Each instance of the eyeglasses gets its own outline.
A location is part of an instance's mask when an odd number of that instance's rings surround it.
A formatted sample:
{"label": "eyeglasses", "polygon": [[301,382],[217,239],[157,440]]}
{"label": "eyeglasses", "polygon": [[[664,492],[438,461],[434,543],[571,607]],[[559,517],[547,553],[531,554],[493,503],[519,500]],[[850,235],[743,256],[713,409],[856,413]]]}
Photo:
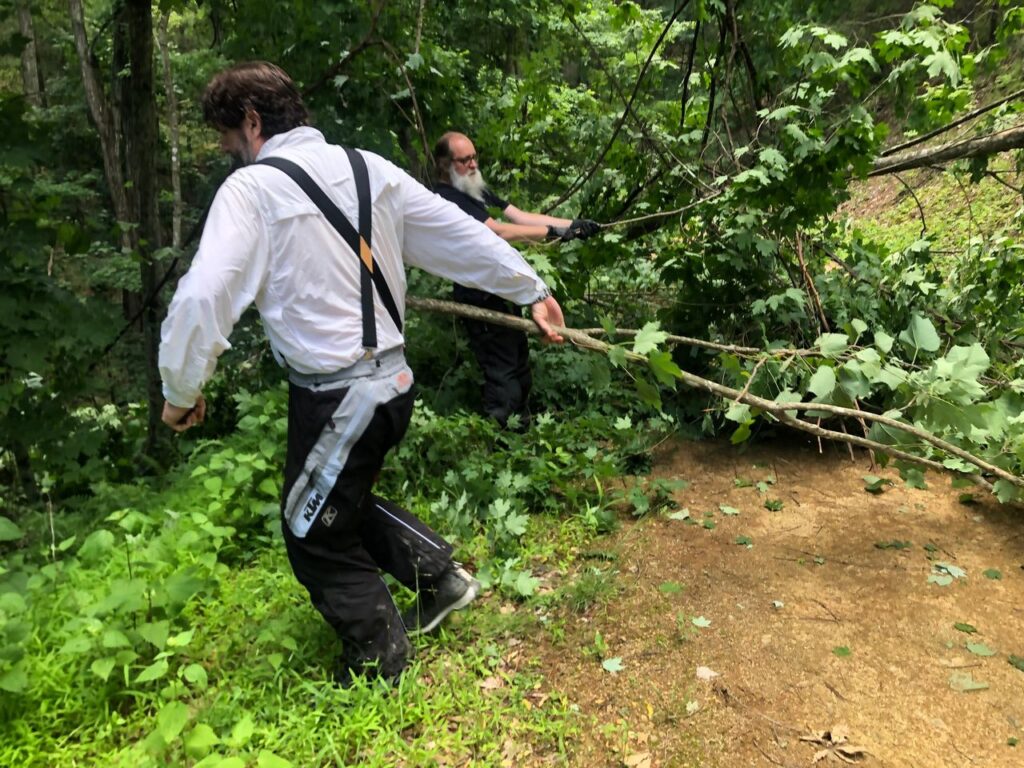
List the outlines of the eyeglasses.
{"label": "eyeglasses", "polygon": [[479,156],[475,153],[461,157],[453,157],[451,162],[464,166],[477,161]]}

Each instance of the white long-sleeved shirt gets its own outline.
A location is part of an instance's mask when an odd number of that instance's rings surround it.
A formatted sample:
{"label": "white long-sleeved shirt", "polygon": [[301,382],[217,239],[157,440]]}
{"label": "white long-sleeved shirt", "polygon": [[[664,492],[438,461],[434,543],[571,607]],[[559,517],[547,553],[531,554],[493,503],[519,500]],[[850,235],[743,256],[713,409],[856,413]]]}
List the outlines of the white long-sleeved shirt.
{"label": "white long-sleeved shirt", "polygon": [[[255,301],[275,355],[290,368],[306,374],[335,372],[363,358],[359,260],[304,192],[283,172],[270,166],[250,165],[234,172],[216,193],[193,264],[180,281],[162,328],[159,361],[165,399],[177,407],[191,407],[214,371],[219,354],[230,348],[228,337],[243,311]],[[491,231],[381,157],[363,151],[368,168],[373,212],[371,250],[404,319],[406,284],[403,262],[456,282],[491,292],[520,305],[532,304],[546,294],[546,286],[518,252]],[[349,160],[341,147],[327,143],[320,131],[302,126],[266,140],[257,157],[282,156],[303,167],[354,225],[359,221],[356,191]],[[403,345],[403,338],[375,293],[374,303],[379,352]]]}

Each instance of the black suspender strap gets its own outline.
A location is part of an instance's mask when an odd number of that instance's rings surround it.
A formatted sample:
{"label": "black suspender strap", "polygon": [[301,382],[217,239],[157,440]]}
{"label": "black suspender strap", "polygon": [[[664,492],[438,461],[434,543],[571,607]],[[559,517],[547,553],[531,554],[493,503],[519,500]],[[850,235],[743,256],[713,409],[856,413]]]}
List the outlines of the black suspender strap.
{"label": "black suspender strap", "polygon": [[360,153],[353,149],[345,148],[351,164],[357,192],[359,229],[357,233],[346,217],[309,175],[305,170],[295,163],[280,157],[268,157],[258,162],[276,168],[287,174],[307,195],[320,210],[360,261],[361,305],[363,333],[363,346],[368,349],[377,347],[375,316],[373,300],[373,285],[376,289],[385,308],[400,333],[403,327],[396,303],[382,272],[378,268],[372,254],[371,242],[372,224],[372,205],[367,167]]}

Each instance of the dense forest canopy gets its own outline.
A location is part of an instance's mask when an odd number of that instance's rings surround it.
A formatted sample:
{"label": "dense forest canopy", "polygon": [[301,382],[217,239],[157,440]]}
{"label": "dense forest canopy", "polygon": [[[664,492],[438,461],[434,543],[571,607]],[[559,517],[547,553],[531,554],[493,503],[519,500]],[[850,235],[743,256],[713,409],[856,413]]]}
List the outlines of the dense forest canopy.
{"label": "dense forest canopy", "polygon": [[[22,492],[33,493],[44,474],[58,487],[79,488],[112,451],[133,472],[137,450],[163,463],[155,417],[161,398],[154,356],[162,307],[195,242],[187,239],[227,167],[195,106],[209,74],[229,62],[251,58],[275,59],[298,80],[318,125],[330,139],[383,153],[429,184],[429,147],[442,131],[457,127],[474,135],[491,184],[522,204],[609,224],[596,242],[536,250],[529,256],[570,304],[575,326],[658,327],[651,343],[653,379],[633,373],[647,402],[657,406],[680,365],[770,400],[810,399],[847,408],[868,400],[874,410],[900,409],[905,420],[964,439],[985,431],[970,449],[1006,457],[1006,426],[991,419],[1016,407],[1020,285],[1014,240],[979,239],[942,279],[926,230],[912,248],[896,255],[843,228],[835,212],[856,177],[928,165],[936,143],[1009,134],[1000,149],[1019,145],[1016,49],[1023,12],[1013,2],[890,3],[840,11],[831,3],[681,2],[675,3],[460,3],[442,8],[425,2],[315,3],[11,4],[4,69],[4,374],[0,403],[6,450],[2,471]],[[824,360],[719,356],[683,346],[666,353],[661,332],[760,348],[813,348],[816,339],[836,339]],[[236,353],[252,363],[224,393],[266,374],[258,329],[247,321],[235,336]],[[145,439],[138,446],[133,417],[69,429],[79,406],[128,414],[138,402],[149,403]],[[992,148],[984,145],[969,152],[956,144],[944,163],[965,156],[971,180],[985,176]],[[734,421],[745,435],[758,411],[737,403],[704,426],[716,431]],[[971,359],[967,382],[946,382],[940,364],[952,350]],[[999,101],[997,106],[911,150],[913,139],[945,127],[970,110]],[[419,360],[422,379],[443,378],[450,356]],[[938,387],[955,391],[957,417],[924,394]],[[443,408],[461,401],[458,377],[437,391]],[[423,332],[442,336],[436,320],[422,319]],[[583,391],[605,380],[578,379]],[[703,406],[677,402],[683,413]]]}
{"label": "dense forest canopy", "polygon": [[[148,551],[154,578],[171,579],[157,598],[136,590],[132,575],[112,589],[103,615],[128,623],[139,610],[173,624],[187,603],[222,575],[221,564],[246,558],[236,530],[263,541],[276,504],[282,382],[254,315],[243,316],[208,394],[211,415],[202,435],[174,441],[159,425],[158,328],[175,283],[188,267],[205,207],[230,168],[197,105],[210,75],[241,59],[274,60],[293,76],[326,138],[380,153],[430,184],[430,146],[449,128],[472,135],[490,184],[521,208],[599,220],[605,228],[589,241],[529,248],[523,252],[560,297],[570,325],[588,334],[537,358],[537,444],[553,450],[560,423],[566,447],[546,465],[510,436],[510,468],[491,482],[488,463],[461,478],[436,468],[466,460],[489,427],[469,415],[478,381],[450,315],[410,311],[409,356],[421,388],[422,412],[387,481],[397,488],[440,481],[452,508],[429,507],[456,531],[486,533],[495,583],[524,595],[533,587],[515,553],[529,510],[566,504],[597,530],[608,521],[594,506],[604,472],[642,469],[648,436],[671,431],[723,435],[738,443],[788,426],[876,450],[911,485],[924,484],[926,468],[952,470],[970,490],[1016,500],[1024,487],[1024,275],[1022,220],[1024,6],[1011,0],[846,2],[707,0],[592,2],[373,0],[362,2],[4,0],[0,65],[0,334],[0,541],[12,559],[1,576],[4,594],[32,592],[41,560],[57,561],[58,539],[45,519],[57,507],[83,526],[61,546],[81,557],[81,569],[100,567],[114,543],[161,529],[140,500],[193,476],[215,499],[186,524],[209,548],[193,559]],[[1009,194],[999,229],[971,226],[963,248],[939,248],[923,214],[918,237],[900,248],[846,218],[840,209],[859,180],[913,169],[952,170],[963,190],[984,179],[995,179]],[[131,636],[132,658],[84,644],[77,654],[104,681],[103,697],[124,685],[156,681],[168,671]],[[0,633],[0,697],[30,690],[23,605],[11,598],[0,611],[13,620]],[[411,295],[448,298],[449,286],[414,272]],[[470,512],[477,503],[490,510],[486,524]],[[514,500],[501,507],[495,489]]]}

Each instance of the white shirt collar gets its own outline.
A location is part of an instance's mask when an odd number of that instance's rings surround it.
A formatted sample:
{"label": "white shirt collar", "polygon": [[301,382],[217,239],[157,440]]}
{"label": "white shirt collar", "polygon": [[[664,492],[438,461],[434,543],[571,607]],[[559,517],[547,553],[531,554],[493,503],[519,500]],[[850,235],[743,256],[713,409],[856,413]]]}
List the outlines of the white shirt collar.
{"label": "white shirt collar", "polygon": [[277,134],[266,140],[257,155],[256,160],[260,160],[284,148],[313,143],[325,143],[325,138],[319,130],[309,126],[302,126]]}

